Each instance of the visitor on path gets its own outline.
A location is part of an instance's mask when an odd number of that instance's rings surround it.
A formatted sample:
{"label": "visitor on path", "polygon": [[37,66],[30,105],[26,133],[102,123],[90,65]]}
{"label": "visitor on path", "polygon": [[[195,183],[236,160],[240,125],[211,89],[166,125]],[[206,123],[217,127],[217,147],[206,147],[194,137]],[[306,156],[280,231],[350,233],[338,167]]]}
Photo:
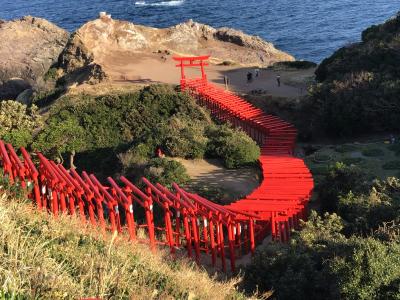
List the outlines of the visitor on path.
{"label": "visitor on path", "polygon": [[258,78],[259,77],[259,73],[260,71],[257,67],[255,70],[255,78]]}
{"label": "visitor on path", "polygon": [[165,158],[165,155],[162,151],[160,146],[159,146],[156,148],[155,155],[157,158]]}
{"label": "visitor on path", "polygon": [[281,78],[279,74],[278,74],[276,78],[278,87],[280,87],[281,83]]}
{"label": "visitor on path", "polygon": [[249,72],[247,74],[247,84],[249,84],[252,80],[252,74],[253,73]]}
{"label": "visitor on path", "polygon": [[229,86],[229,77],[225,75],[224,74],[224,79],[225,89],[228,90]]}

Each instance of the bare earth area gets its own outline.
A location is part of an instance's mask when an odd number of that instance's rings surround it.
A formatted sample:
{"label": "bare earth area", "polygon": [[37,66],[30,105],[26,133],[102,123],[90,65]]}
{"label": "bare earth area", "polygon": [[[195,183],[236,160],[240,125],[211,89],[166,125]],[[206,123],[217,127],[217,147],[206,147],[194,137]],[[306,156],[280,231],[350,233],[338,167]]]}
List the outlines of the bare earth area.
{"label": "bare earth area", "polygon": [[[307,80],[313,76],[314,69],[291,71],[293,70],[286,70],[260,69],[260,74],[258,78],[253,77],[253,82],[247,83],[246,75],[249,71],[254,74],[255,68],[250,68],[235,66],[209,65],[206,69],[208,80],[224,87],[224,76],[227,76],[230,82],[229,89],[239,93],[248,93],[254,90],[262,90],[265,94],[278,97],[296,97],[305,95],[307,91]],[[177,84],[180,80],[180,72],[171,56],[165,56],[157,54],[140,55],[140,59],[135,55],[124,53],[118,53],[102,62],[103,69],[110,77],[112,82],[129,84],[136,83],[159,83]],[[192,69],[186,68],[186,74],[188,78],[200,76],[198,69]],[[278,87],[276,78],[278,74],[281,76],[281,86]]]}
{"label": "bare earth area", "polygon": [[193,160],[188,160],[177,158],[176,160],[183,164],[192,180],[192,185],[206,186],[212,188],[217,188],[227,193],[222,200],[231,201],[234,199],[239,199],[248,194],[258,186],[260,181],[259,169],[255,168],[228,169],[224,168],[220,161],[216,159],[202,160],[203,159]]}

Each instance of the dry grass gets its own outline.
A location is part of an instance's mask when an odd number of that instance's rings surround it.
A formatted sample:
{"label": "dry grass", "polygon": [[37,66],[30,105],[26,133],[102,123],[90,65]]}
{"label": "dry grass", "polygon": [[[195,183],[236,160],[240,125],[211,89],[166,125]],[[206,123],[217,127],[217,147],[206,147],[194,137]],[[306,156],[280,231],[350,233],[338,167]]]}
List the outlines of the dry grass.
{"label": "dry grass", "polygon": [[238,278],[219,283],[215,278],[210,278],[207,273],[187,261],[174,260],[161,251],[156,255],[151,254],[148,247],[144,245],[132,244],[116,236],[109,236],[105,239],[91,227],[82,225],[76,218],[62,216],[56,219],[46,213],[38,213],[35,207],[23,200],[16,200],[17,196],[3,189],[0,193],[0,277],[1,291],[0,298],[43,299],[78,299],[82,297],[99,297],[103,299],[245,299],[243,295],[237,292],[235,286],[238,282]]}

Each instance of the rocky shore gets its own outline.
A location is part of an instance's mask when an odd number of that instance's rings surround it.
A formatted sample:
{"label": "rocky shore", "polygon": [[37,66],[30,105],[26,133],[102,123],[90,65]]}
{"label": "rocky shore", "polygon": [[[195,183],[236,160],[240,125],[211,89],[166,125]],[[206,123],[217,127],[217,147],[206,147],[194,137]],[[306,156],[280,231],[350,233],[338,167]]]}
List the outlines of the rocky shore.
{"label": "rocky shore", "polygon": [[95,84],[108,78],[123,77],[123,72],[117,68],[155,55],[161,59],[174,55],[211,55],[213,64],[266,67],[280,61],[293,61],[294,57],[275,48],[273,44],[263,40],[259,37],[245,34],[240,31],[229,28],[216,28],[190,20],[172,27],[160,29],[138,25],[125,21],[114,20],[108,15],[103,15],[96,19],[85,24],[75,32],[71,34],[46,20],[29,16],[14,21],[1,21],[0,26],[0,38],[2,42],[0,46],[0,99],[15,99],[22,93],[29,95],[39,90],[48,90],[54,88],[55,84],[66,86],[85,83]]}

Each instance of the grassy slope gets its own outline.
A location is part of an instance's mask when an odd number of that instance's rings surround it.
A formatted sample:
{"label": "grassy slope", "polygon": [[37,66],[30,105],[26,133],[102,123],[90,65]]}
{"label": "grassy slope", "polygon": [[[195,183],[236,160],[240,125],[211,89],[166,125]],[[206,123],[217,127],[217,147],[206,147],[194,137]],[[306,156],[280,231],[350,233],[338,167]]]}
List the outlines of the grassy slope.
{"label": "grassy slope", "polygon": [[105,240],[92,228],[82,225],[77,219],[65,216],[55,219],[45,213],[38,213],[34,207],[25,201],[19,200],[8,191],[3,190],[0,194],[0,283],[3,291],[7,296],[15,295],[23,299],[77,299],[81,297],[99,297],[103,299],[240,299],[245,297],[238,293],[234,287],[238,280],[234,279],[228,282],[219,282],[210,278],[205,271],[199,269],[191,263],[178,260],[173,262],[163,251],[153,256],[146,245],[134,245],[119,238],[108,236]]}

